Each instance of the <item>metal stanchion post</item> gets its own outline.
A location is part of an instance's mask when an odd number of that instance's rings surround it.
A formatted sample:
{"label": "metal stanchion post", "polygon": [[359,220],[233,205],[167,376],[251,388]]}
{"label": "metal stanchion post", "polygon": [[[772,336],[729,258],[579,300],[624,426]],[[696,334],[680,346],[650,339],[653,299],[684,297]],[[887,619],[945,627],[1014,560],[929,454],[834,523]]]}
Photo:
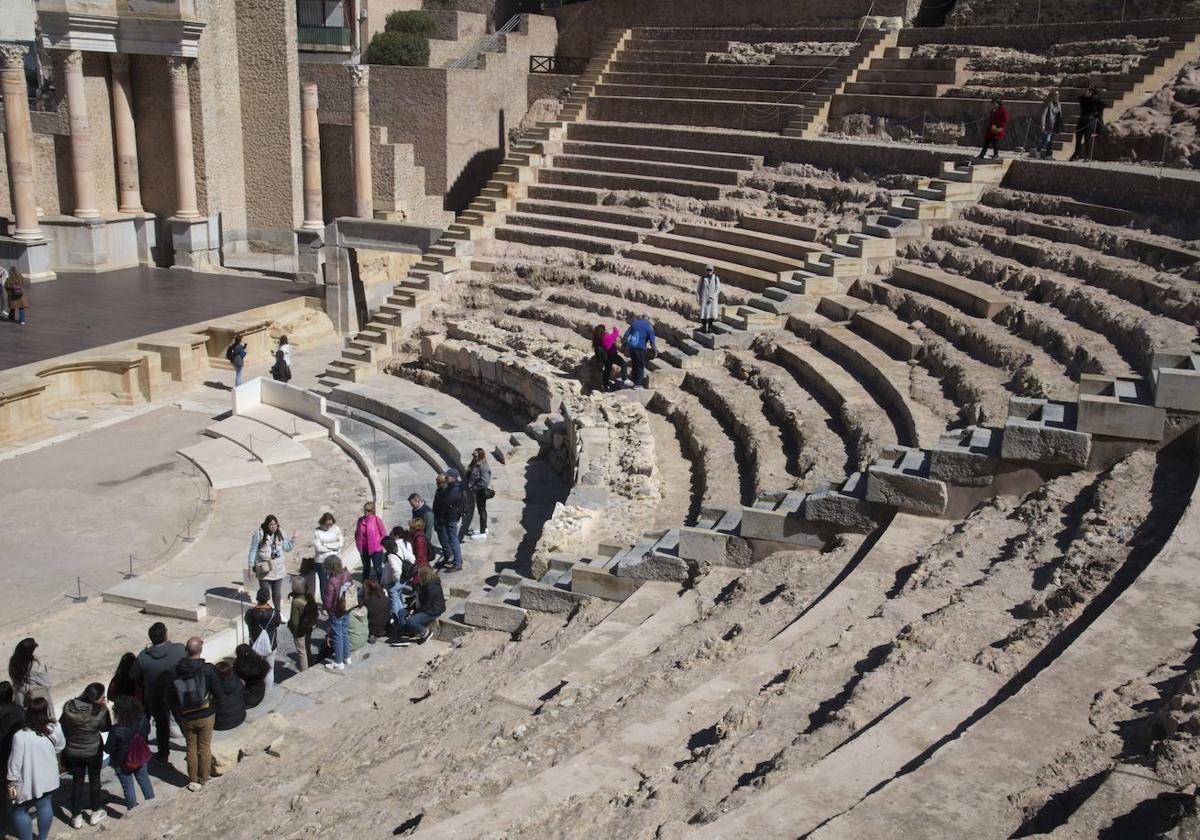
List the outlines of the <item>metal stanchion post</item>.
{"label": "metal stanchion post", "polygon": [[137,576],[136,575],[133,570],[133,564],[134,556],[131,554],[129,554],[129,566],[128,571],[124,576],[123,574],[124,579],[131,579]]}
{"label": "metal stanchion post", "polygon": [[86,602],[87,599],[82,595],[81,582],[81,578],[77,576],[77,592],[75,596],[66,596],[74,603],[81,604]]}

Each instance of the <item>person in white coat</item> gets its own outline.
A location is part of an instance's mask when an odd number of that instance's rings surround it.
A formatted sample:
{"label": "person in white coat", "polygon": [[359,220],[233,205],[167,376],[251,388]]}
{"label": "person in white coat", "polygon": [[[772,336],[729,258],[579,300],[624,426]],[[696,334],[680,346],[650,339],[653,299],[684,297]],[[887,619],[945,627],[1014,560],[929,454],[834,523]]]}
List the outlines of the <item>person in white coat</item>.
{"label": "person in white coat", "polygon": [[35,837],[30,808],[35,809],[37,825],[37,838],[48,837],[53,818],[52,798],[60,783],[58,754],[62,752],[66,744],[64,735],[58,723],[51,718],[49,702],[43,697],[34,697],[29,701],[24,726],[14,734],[7,768],[8,794],[12,806],[11,817],[18,836],[23,839]]}
{"label": "person in white coat", "polygon": [[[314,531],[312,541],[314,553],[315,576],[318,580],[313,580],[311,574],[306,576],[309,584],[309,592],[318,593],[324,593],[327,577],[324,563],[331,556],[339,556],[344,546],[344,536],[332,513],[326,512],[320,518],[317,527]],[[316,587],[319,579],[319,589]]]}
{"label": "person in white coat", "polygon": [[696,292],[700,314],[701,328],[704,333],[711,333],[713,321],[719,316],[721,284],[720,278],[716,275],[712,265],[706,267],[698,282]]}

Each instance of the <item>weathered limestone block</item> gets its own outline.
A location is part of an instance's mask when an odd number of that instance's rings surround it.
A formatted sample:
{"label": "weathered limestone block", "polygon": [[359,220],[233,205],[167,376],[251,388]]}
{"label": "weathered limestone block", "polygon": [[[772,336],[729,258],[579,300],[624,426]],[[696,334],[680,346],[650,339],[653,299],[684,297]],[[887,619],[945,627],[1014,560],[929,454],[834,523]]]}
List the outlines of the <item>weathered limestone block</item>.
{"label": "weathered limestone block", "polygon": [[908,512],[939,515],[945,512],[948,501],[946,484],[939,480],[927,478],[897,469],[872,465],[868,470],[866,501],[886,505]]}
{"label": "weathered limestone block", "polygon": [[612,573],[609,569],[582,564],[577,564],[572,571],[572,592],[580,594],[615,601],[623,601],[636,591],[645,581],[639,578],[621,577]]}
{"label": "weathered limestone block", "polygon": [[831,489],[812,493],[807,496],[803,510],[804,517],[807,522],[826,526],[837,532],[845,532],[868,533],[881,525],[886,515],[879,507],[863,498]]}
{"label": "weathered limestone block", "polygon": [[991,483],[998,462],[999,450],[999,436],[989,429],[981,427],[969,427],[965,429],[950,431],[944,434],[929,455],[929,477],[960,486],[985,486]]}
{"label": "weathered limestone block", "polygon": [[738,536],[704,528],[682,527],[680,531],[678,554],[683,560],[703,565],[717,565],[743,567],[750,565],[752,558],[752,550],[746,540]]}
{"label": "weathered limestone block", "polygon": [[601,511],[574,505],[565,505],[559,501],[556,505],[553,514],[543,527],[542,535],[535,549],[532,565],[533,578],[540,578],[549,569],[549,555],[567,553],[577,554],[583,551],[590,539],[595,524]]}
{"label": "weathered limestone block", "polygon": [[520,586],[520,604],[523,609],[551,613],[568,613],[587,600],[589,596],[577,591],[563,589],[535,581],[523,581]]}
{"label": "weathered limestone block", "polygon": [[527,624],[528,618],[526,610],[496,599],[478,598],[467,599],[464,608],[464,621],[470,626],[515,634],[521,632]]}
{"label": "weathered limestone block", "polygon": [[1154,406],[1148,383],[1140,377],[1124,377],[1084,374],[1080,377],[1077,430],[1086,433],[1141,440],[1158,441],[1162,439],[1166,416],[1165,409]]}
{"label": "weathered limestone block", "polygon": [[680,557],[665,554],[649,552],[641,557],[632,557],[621,560],[616,570],[617,577],[633,578],[645,580],[684,581],[690,577],[689,565]]}
{"label": "weathered limestone block", "polygon": [[1001,444],[1001,458],[1008,460],[1036,461],[1046,464],[1063,464],[1081,468],[1086,467],[1091,448],[1091,435],[1075,430],[1075,405],[1041,399],[1014,397],[1009,401],[1009,416],[1006,422]]}
{"label": "weathered limestone block", "polygon": [[1178,411],[1200,412],[1200,354],[1188,352],[1171,353],[1155,351],[1151,364],[1154,389],[1154,405],[1161,408]]}

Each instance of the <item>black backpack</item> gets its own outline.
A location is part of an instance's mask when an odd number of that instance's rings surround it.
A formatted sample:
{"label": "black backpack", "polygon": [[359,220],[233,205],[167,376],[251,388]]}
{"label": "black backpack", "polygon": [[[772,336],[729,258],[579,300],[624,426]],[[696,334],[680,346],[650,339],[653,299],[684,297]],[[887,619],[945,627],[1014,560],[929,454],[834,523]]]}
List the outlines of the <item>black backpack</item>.
{"label": "black backpack", "polygon": [[184,714],[200,711],[208,708],[209,702],[209,687],[202,671],[181,676],[176,676],[173,682],[174,691],[179,705],[179,711]]}
{"label": "black backpack", "polygon": [[228,347],[225,356],[227,360],[232,363],[234,360],[234,349],[236,345],[232,342]]}

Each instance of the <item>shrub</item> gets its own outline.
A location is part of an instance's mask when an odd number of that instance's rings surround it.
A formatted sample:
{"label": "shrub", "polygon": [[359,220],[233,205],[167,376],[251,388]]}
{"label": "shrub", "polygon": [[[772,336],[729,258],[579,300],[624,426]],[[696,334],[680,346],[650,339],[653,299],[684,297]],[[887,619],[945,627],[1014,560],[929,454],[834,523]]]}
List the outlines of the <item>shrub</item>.
{"label": "shrub", "polygon": [[385,31],[428,36],[434,33],[437,28],[437,23],[432,16],[423,11],[417,10],[413,11],[394,11],[386,17]]}
{"label": "shrub", "polygon": [[367,51],[366,63],[378,65],[427,66],[429,59],[429,44],[426,36],[407,33],[386,31],[374,34]]}

